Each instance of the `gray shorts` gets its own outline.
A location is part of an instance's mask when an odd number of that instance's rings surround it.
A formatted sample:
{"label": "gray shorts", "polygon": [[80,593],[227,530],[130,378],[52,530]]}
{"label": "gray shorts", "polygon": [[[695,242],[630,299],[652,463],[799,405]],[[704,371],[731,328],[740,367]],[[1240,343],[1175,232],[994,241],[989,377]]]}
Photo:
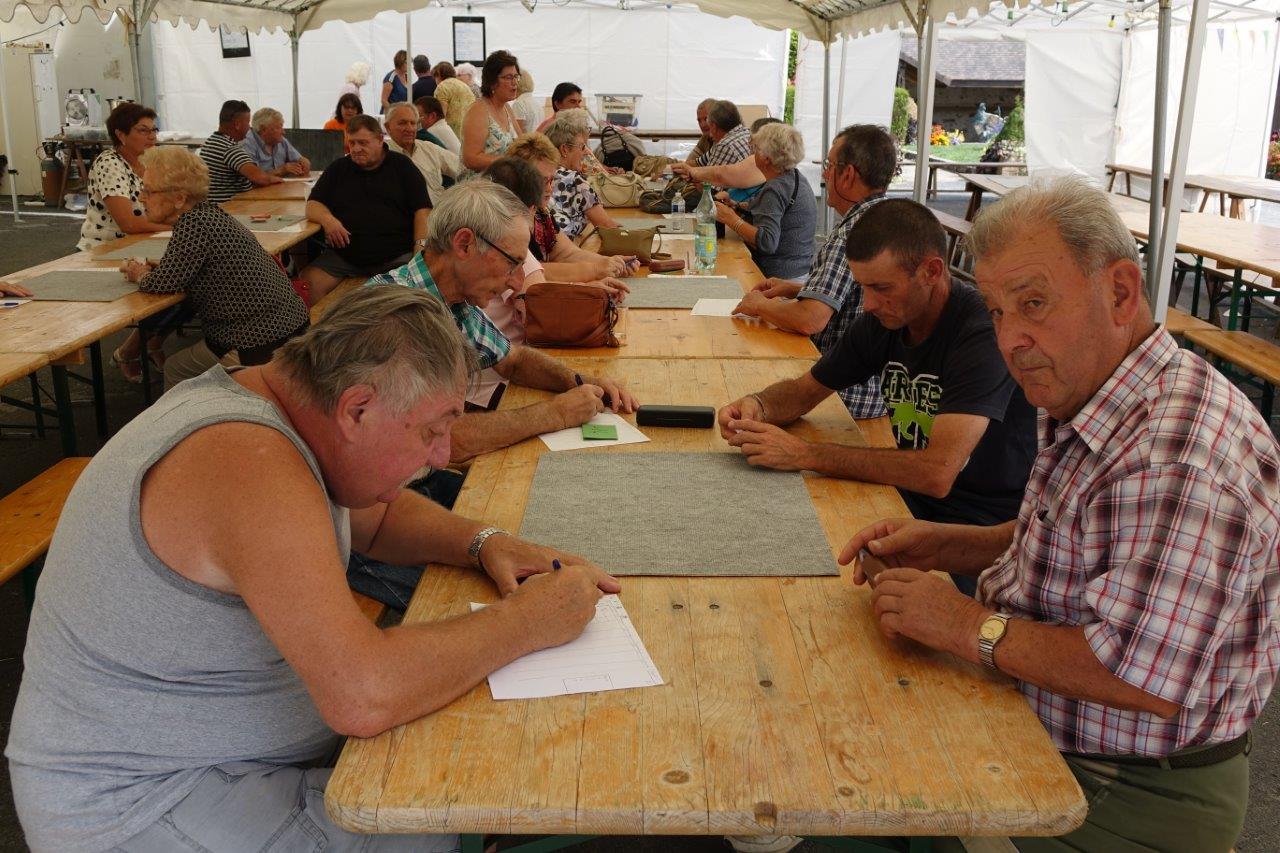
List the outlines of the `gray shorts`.
{"label": "gray shorts", "polygon": [[324,790],[333,768],[306,769],[298,767],[238,763],[234,774],[217,767],[211,769],[188,796],[150,827],[118,847],[111,853],[170,853],[186,851],[204,853],[248,853],[268,850],[272,853],[296,853],[358,851],[373,853],[397,853],[411,851],[431,853],[456,853],[461,849],[458,835],[361,835],[336,827],[325,811]]}
{"label": "gray shorts", "polygon": [[410,262],[414,256],[413,251],[373,267],[359,267],[346,261],[334,248],[326,248],[321,255],[310,264],[339,279],[361,277],[368,278],[402,266]]}

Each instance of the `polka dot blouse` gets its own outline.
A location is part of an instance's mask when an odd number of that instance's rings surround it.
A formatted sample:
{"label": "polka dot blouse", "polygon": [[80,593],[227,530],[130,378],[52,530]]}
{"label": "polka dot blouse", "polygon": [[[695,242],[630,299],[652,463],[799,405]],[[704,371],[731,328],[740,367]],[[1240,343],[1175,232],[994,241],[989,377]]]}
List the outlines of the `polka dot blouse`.
{"label": "polka dot blouse", "polygon": [[81,250],[91,249],[103,243],[125,236],[106,206],[106,198],[114,196],[128,200],[135,215],[144,216],[144,211],[138,196],[142,188],[142,178],[134,172],[125,159],[114,150],[108,150],[95,159],[90,170],[87,189],[89,197],[86,214],[77,248]]}

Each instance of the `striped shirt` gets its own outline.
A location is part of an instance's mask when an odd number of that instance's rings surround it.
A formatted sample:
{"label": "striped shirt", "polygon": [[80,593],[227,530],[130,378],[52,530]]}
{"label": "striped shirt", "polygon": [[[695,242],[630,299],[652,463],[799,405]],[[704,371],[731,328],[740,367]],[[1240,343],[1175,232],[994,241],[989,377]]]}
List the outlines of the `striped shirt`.
{"label": "striped shirt", "polygon": [[1250,400],[1202,359],[1179,346],[1160,328],[1126,357],[1089,402],[1067,423],[1040,416],[1040,446],[1008,550],[979,577],[978,598],[991,608],[1050,625],[1080,626],[1098,661],[1124,682],[1181,707],[1171,719],[1070,698],[1024,682],[1019,687],[1060,749],[1073,752],[1162,756],[1186,747],[1227,741],[1246,732],[1264,707],[1280,665],[1280,446]]}
{"label": "striped shirt", "polygon": [[451,304],[446,301],[432,278],[423,254],[419,251],[408,264],[371,278],[365,284],[373,286],[395,284],[425,290],[447,305],[459,329],[473,346],[479,357],[479,365],[481,369],[489,368],[505,359],[510,352],[511,346],[510,341],[485,314],[482,310],[464,301]]}
{"label": "striped shirt", "polygon": [[[825,327],[810,338],[823,356],[834,348],[840,339],[862,313],[862,290],[853,277],[847,262],[845,252],[847,235],[854,224],[872,205],[886,198],[882,192],[867,197],[848,210],[839,224],[828,234],[826,242],[815,254],[805,285],[797,295],[798,299],[815,299],[833,310],[833,314]],[[861,384],[841,389],[838,394],[854,418],[872,418],[886,414],[878,375]]]}
{"label": "striped shirt", "polygon": [[230,200],[234,195],[252,189],[252,183],[238,171],[245,165],[254,163],[242,145],[225,134],[216,131],[207,138],[200,151],[200,156],[207,166],[210,174],[210,188],[207,200],[214,203],[219,203]]}

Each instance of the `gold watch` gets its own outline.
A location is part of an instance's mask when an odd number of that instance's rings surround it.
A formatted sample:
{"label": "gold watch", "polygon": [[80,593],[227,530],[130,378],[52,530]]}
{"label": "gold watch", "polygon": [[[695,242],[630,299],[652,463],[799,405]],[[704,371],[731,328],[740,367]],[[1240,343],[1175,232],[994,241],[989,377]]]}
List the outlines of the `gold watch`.
{"label": "gold watch", "polygon": [[998,671],[994,658],[994,652],[996,644],[1005,637],[1010,616],[996,613],[984,620],[979,629],[979,655],[981,663],[989,669]]}

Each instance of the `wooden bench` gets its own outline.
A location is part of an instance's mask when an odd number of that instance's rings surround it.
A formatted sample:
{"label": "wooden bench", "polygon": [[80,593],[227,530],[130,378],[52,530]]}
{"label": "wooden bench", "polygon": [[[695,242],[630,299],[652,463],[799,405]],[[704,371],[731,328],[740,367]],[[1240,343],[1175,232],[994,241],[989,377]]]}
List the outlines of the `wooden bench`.
{"label": "wooden bench", "polygon": [[310,310],[311,324],[317,323],[331,307],[343,298],[347,293],[364,284],[367,278],[356,277],[343,279],[328,293],[313,305]]}
{"label": "wooden bench", "polygon": [[1215,329],[1210,330],[1194,329],[1187,332],[1185,336],[1188,341],[1202,348],[1220,362],[1225,362],[1257,379],[1262,388],[1261,411],[1269,424],[1272,416],[1275,388],[1280,385],[1280,347],[1247,332]]}
{"label": "wooden bench", "polygon": [[948,252],[947,261],[951,272],[967,280],[973,281],[972,263],[962,243],[972,227],[972,222],[945,212],[931,208],[930,209],[948,236]]}
{"label": "wooden bench", "polygon": [[73,457],[64,459],[0,500],[0,585],[22,572],[24,578],[24,587],[30,604],[34,591],[39,565],[46,553],[66,499],[79,476],[90,460],[86,457]]}
{"label": "wooden bench", "polygon": [[361,612],[372,622],[377,625],[386,609],[386,605],[352,590],[352,596]]}
{"label": "wooden bench", "polygon": [[1207,321],[1174,307],[1169,306],[1164,325],[1167,331],[1175,337],[1185,337],[1188,332],[1193,330],[1210,332],[1221,331],[1218,327]]}

